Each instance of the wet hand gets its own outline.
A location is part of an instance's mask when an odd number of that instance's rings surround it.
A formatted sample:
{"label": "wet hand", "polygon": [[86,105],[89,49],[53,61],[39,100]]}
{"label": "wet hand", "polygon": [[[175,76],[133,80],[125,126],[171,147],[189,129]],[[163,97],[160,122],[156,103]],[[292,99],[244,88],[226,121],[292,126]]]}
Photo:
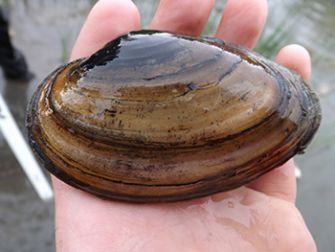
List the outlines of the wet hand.
{"label": "wet hand", "polygon": [[[229,192],[221,193],[195,200],[168,204],[134,204],[105,200],[73,188],[54,178],[56,217],[56,245],[58,251],[209,251],[316,251],[314,242],[299,212],[295,206],[296,186],[293,160],[263,176],[249,185]],[[129,31],[140,29],[140,15],[134,4],[128,0],[100,0],[91,11],[80,33],[72,53],[71,60],[90,55],[109,41]],[[230,0],[226,4],[221,21],[214,35],[219,38],[251,48],[255,45],[263,28],[267,14],[267,4],[265,0]],[[196,36],[200,35],[207,22],[215,0],[162,0],[150,25],[151,29],[164,30]],[[297,71],[306,79],[310,78],[311,66],[309,55],[303,47],[292,45],[282,49],[277,56],[277,62]]]}

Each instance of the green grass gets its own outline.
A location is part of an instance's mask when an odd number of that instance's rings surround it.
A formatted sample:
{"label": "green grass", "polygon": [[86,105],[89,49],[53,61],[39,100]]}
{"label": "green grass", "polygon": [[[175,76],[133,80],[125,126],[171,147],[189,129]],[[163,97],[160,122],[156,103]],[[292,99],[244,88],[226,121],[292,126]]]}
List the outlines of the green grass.
{"label": "green grass", "polygon": [[69,55],[70,51],[69,48],[69,42],[67,36],[61,36],[60,40],[61,46],[61,53],[60,60],[62,63],[66,63],[68,60]]}

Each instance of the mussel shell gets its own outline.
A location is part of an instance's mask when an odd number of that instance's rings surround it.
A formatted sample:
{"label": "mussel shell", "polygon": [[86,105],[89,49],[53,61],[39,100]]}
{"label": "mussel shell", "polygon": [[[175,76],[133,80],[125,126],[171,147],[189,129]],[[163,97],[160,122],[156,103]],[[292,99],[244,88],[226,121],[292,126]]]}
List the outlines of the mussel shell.
{"label": "mussel shell", "polygon": [[27,115],[29,141],[39,160],[49,171],[66,183],[103,197],[138,202],[176,201],[198,197],[232,189],[248,183],[270,170],[282,164],[297,153],[302,152],[320,125],[320,108],[317,96],[299,76],[280,66],[246,49],[212,38],[195,38],[158,31],[138,31],[122,36],[112,41],[90,57],[74,61],[57,69],[44,80],[32,98]]}

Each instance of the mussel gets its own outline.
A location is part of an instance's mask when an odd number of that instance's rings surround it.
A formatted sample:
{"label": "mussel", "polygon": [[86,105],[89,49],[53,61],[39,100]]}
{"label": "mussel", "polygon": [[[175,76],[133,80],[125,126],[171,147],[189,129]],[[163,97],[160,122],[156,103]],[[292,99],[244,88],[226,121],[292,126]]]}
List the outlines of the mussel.
{"label": "mussel", "polygon": [[50,74],[39,86],[32,98],[27,113],[27,125],[29,142],[41,164],[58,178],[73,186],[102,197],[135,202],[160,202],[186,200],[236,188],[249,182],[285,162],[296,154],[303,151],[319,127],[321,114],[317,96],[297,74],[246,49],[215,38],[195,38],[166,32],[143,30],[128,33],[110,42],[90,57],[76,60],[60,67]]}

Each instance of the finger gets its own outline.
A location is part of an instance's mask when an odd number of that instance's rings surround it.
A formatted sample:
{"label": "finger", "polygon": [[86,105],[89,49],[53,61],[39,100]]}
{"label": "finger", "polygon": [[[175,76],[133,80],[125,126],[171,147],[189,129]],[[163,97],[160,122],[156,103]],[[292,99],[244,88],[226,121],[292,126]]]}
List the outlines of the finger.
{"label": "finger", "polygon": [[155,29],[179,33],[189,35],[196,36],[200,35],[209,17],[211,11],[214,5],[215,0],[185,0],[181,1],[177,0],[161,0],[155,15],[149,27],[151,29]]}
{"label": "finger", "polygon": [[246,47],[250,48],[254,47],[264,27],[266,20],[268,11],[267,2],[266,0],[228,0],[223,12],[222,18],[215,36],[229,42],[235,43]]}
{"label": "finger", "polygon": [[[296,179],[294,170],[295,166],[293,160],[291,160],[282,166],[271,171],[250,184],[249,187],[255,190],[260,191],[266,194],[287,200],[291,202],[295,202],[296,196]],[[311,71],[311,60],[309,54],[307,50],[301,46],[297,45],[290,45],[281,49],[277,56],[276,61],[281,64],[289,68],[294,70],[300,74],[306,81],[310,79]]]}
{"label": "finger", "polygon": [[77,39],[71,55],[71,60],[81,57],[89,56],[108,42],[113,39],[132,30],[138,30],[140,27],[140,15],[138,10],[131,0],[99,0],[92,9]]}
{"label": "finger", "polygon": [[307,81],[310,79],[311,75],[311,59],[309,54],[307,50],[303,47],[299,45],[293,44],[285,47],[281,49],[276,58],[276,62],[287,67],[288,68],[293,70],[301,75],[303,79]]}

